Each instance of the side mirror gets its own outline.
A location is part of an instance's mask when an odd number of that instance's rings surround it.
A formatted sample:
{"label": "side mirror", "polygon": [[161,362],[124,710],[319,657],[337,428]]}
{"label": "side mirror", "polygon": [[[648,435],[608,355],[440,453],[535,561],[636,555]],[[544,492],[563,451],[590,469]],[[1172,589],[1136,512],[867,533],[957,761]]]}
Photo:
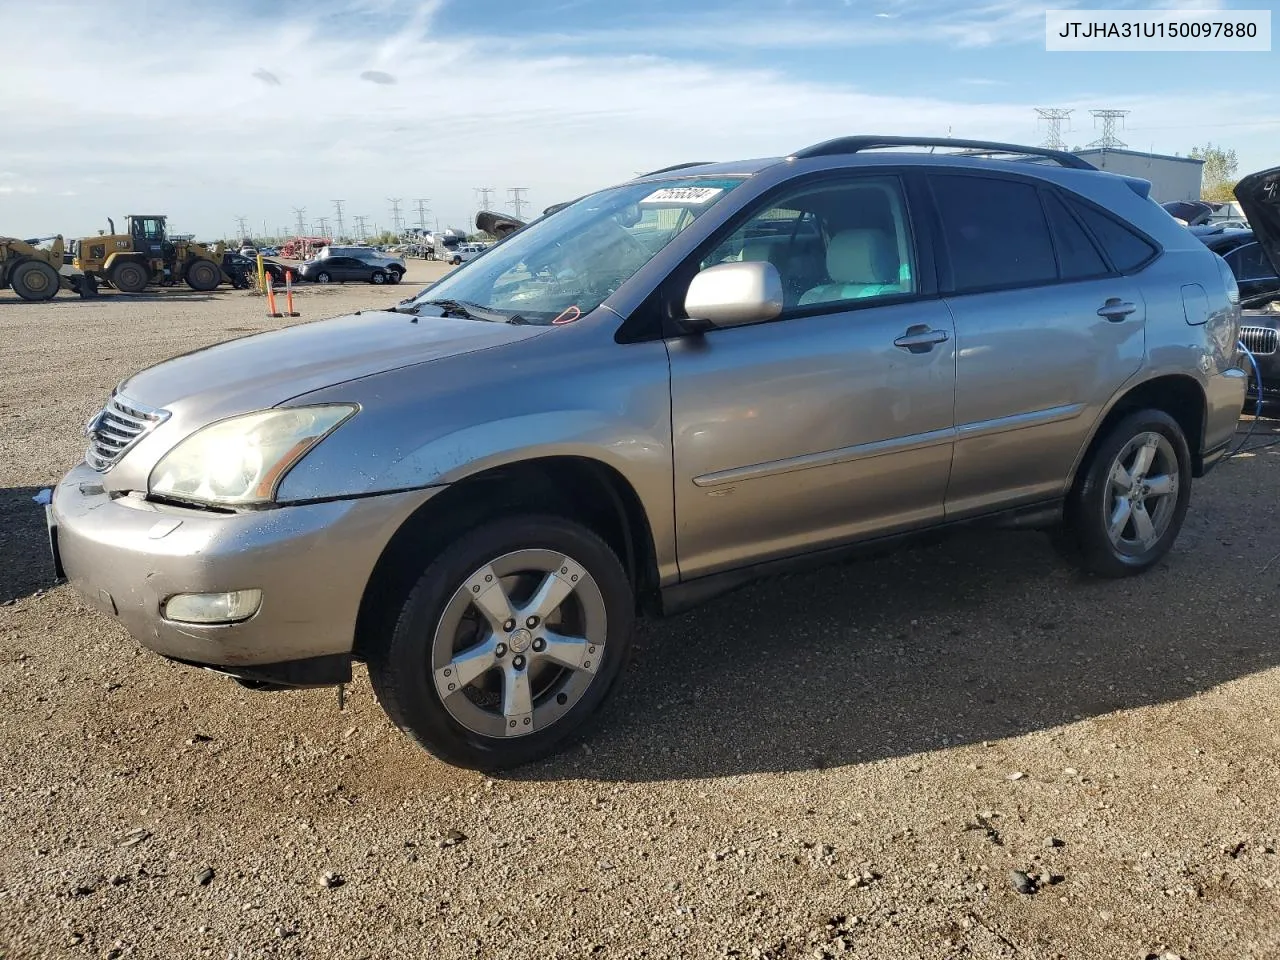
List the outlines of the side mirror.
{"label": "side mirror", "polygon": [[770,320],[779,316],[783,308],[783,290],[780,276],[775,266],[767,261],[741,261],[721,264],[702,270],[693,277],[685,297],[685,310],[691,320],[717,327],[730,327]]}

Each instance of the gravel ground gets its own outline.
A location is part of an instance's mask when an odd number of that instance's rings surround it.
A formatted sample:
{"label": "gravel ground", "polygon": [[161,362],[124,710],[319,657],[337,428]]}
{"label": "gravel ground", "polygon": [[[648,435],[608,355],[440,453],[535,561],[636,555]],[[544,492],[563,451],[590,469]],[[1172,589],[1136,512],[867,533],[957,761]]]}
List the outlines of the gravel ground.
{"label": "gravel ground", "polygon": [[[1275,760],[1280,743],[1280,643],[1276,642],[1280,533],[1272,519],[1280,472],[1280,445],[1235,458],[1199,484],[1177,550],[1150,576],[1115,584],[1084,581],[1057,562],[1040,534],[974,534],[879,560],[764,582],[671,621],[643,624],[627,679],[594,740],[557,759],[497,780],[444,766],[415,748],[386,722],[360,672],[341,712],[333,691],[259,694],[151,655],[50,577],[41,513],[29,499],[80,458],[80,426],[122,376],[180,351],[287,322],[263,318],[263,301],[243,292],[176,292],[28,305],[0,293],[0,356],[7,383],[0,400],[0,658],[0,958],[37,957],[560,957],[1173,958],[1273,958],[1280,955],[1280,805]],[[406,296],[440,267],[415,262],[405,287],[377,292],[361,285],[301,290],[302,321]],[[1280,435],[1264,420],[1251,442]]]}

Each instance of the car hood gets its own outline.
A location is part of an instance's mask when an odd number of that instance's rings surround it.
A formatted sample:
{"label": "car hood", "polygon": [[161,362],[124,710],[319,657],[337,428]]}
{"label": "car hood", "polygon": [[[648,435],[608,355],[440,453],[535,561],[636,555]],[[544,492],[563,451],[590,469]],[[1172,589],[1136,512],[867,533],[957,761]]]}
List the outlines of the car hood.
{"label": "car hood", "polygon": [[548,327],[522,326],[449,317],[418,317],[386,311],[371,311],[299,325],[233,340],[180,355],[141,372],[125,381],[119,391],[130,399],[153,407],[171,409],[184,420],[208,420],[276,405],[312,391],[404,367],[524,340],[547,332]]}
{"label": "car hood", "polygon": [[1280,274],[1280,167],[1275,167],[1248,175],[1239,181],[1234,192],[1249,222],[1251,228],[1275,270]]}

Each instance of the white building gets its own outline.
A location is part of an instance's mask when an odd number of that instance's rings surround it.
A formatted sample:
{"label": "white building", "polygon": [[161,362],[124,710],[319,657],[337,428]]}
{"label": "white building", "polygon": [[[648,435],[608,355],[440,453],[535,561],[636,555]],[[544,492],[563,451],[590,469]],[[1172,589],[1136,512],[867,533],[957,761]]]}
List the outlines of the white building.
{"label": "white building", "polygon": [[1169,156],[1115,148],[1090,148],[1071,152],[1102,170],[1149,180],[1152,185],[1151,196],[1159,203],[1180,200],[1199,200],[1201,195],[1203,161],[1187,157]]}

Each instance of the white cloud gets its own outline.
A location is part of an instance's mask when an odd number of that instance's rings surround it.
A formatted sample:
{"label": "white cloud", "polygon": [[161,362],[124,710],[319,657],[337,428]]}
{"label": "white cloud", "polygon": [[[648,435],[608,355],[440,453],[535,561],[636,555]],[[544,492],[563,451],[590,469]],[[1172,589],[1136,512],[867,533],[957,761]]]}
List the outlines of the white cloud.
{"label": "white cloud", "polygon": [[[174,229],[221,237],[242,214],[258,229],[294,223],[293,207],[306,207],[308,219],[333,215],[332,198],[342,198],[348,227],[356,214],[389,226],[388,197],[402,197],[407,211],[422,196],[445,224],[468,227],[477,187],[527,186],[535,209],[650,168],[686,160],[776,155],[831,136],[859,132],[961,136],[1023,141],[1038,137],[1027,89],[1011,85],[1007,101],[976,103],[948,95],[910,96],[844,83],[803,81],[783,72],[788,58],[762,56],[758,70],[686,52],[681,59],[603,51],[578,43],[511,47],[483,37],[445,37],[437,29],[438,2],[408,5],[402,0],[360,0],[360,6],[327,7],[322,0],[250,25],[223,10],[152,22],[144,37],[101,4],[58,17],[54,0],[9,8],[0,83],[23,94],[0,99],[7,177],[0,174],[0,226],[21,233],[92,233],[109,217],[147,210],[170,213]],[[1202,117],[1217,122],[1256,122],[1275,117],[1266,96],[1232,81],[1230,95],[1117,97],[1115,90],[1052,101],[1086,110],[1099,104],[1131,108],[1134,126],[1187,125]],[[1013,37],[1030,22],[1013,0],[988,3],[985,37]],[[976,43],[974,10],[932,22],[938,42]],[[882,0],[874,8],[903,14],[891,23],[863,13],[859,23],[909,30],[919,4]],[[1268,127],[1233,129],[1244,170],[1252,142],[1261,167]],[[742,22],[727,44],[767,43],[768,19]],[[1157,133],[1154,147],[1172,152],[1205,138],[1195,131]],[[146,91],[136,96],[85,97],[84,91],[102,89],[108,76],[112,90]],[[394,84],[360,79],[371,71],[394,78]],[[629,49],[671,50],[639,39]],[[58,84],[46,82],[49,64],[58,64]],[[968,88],[992,86],[979,77]]]}

